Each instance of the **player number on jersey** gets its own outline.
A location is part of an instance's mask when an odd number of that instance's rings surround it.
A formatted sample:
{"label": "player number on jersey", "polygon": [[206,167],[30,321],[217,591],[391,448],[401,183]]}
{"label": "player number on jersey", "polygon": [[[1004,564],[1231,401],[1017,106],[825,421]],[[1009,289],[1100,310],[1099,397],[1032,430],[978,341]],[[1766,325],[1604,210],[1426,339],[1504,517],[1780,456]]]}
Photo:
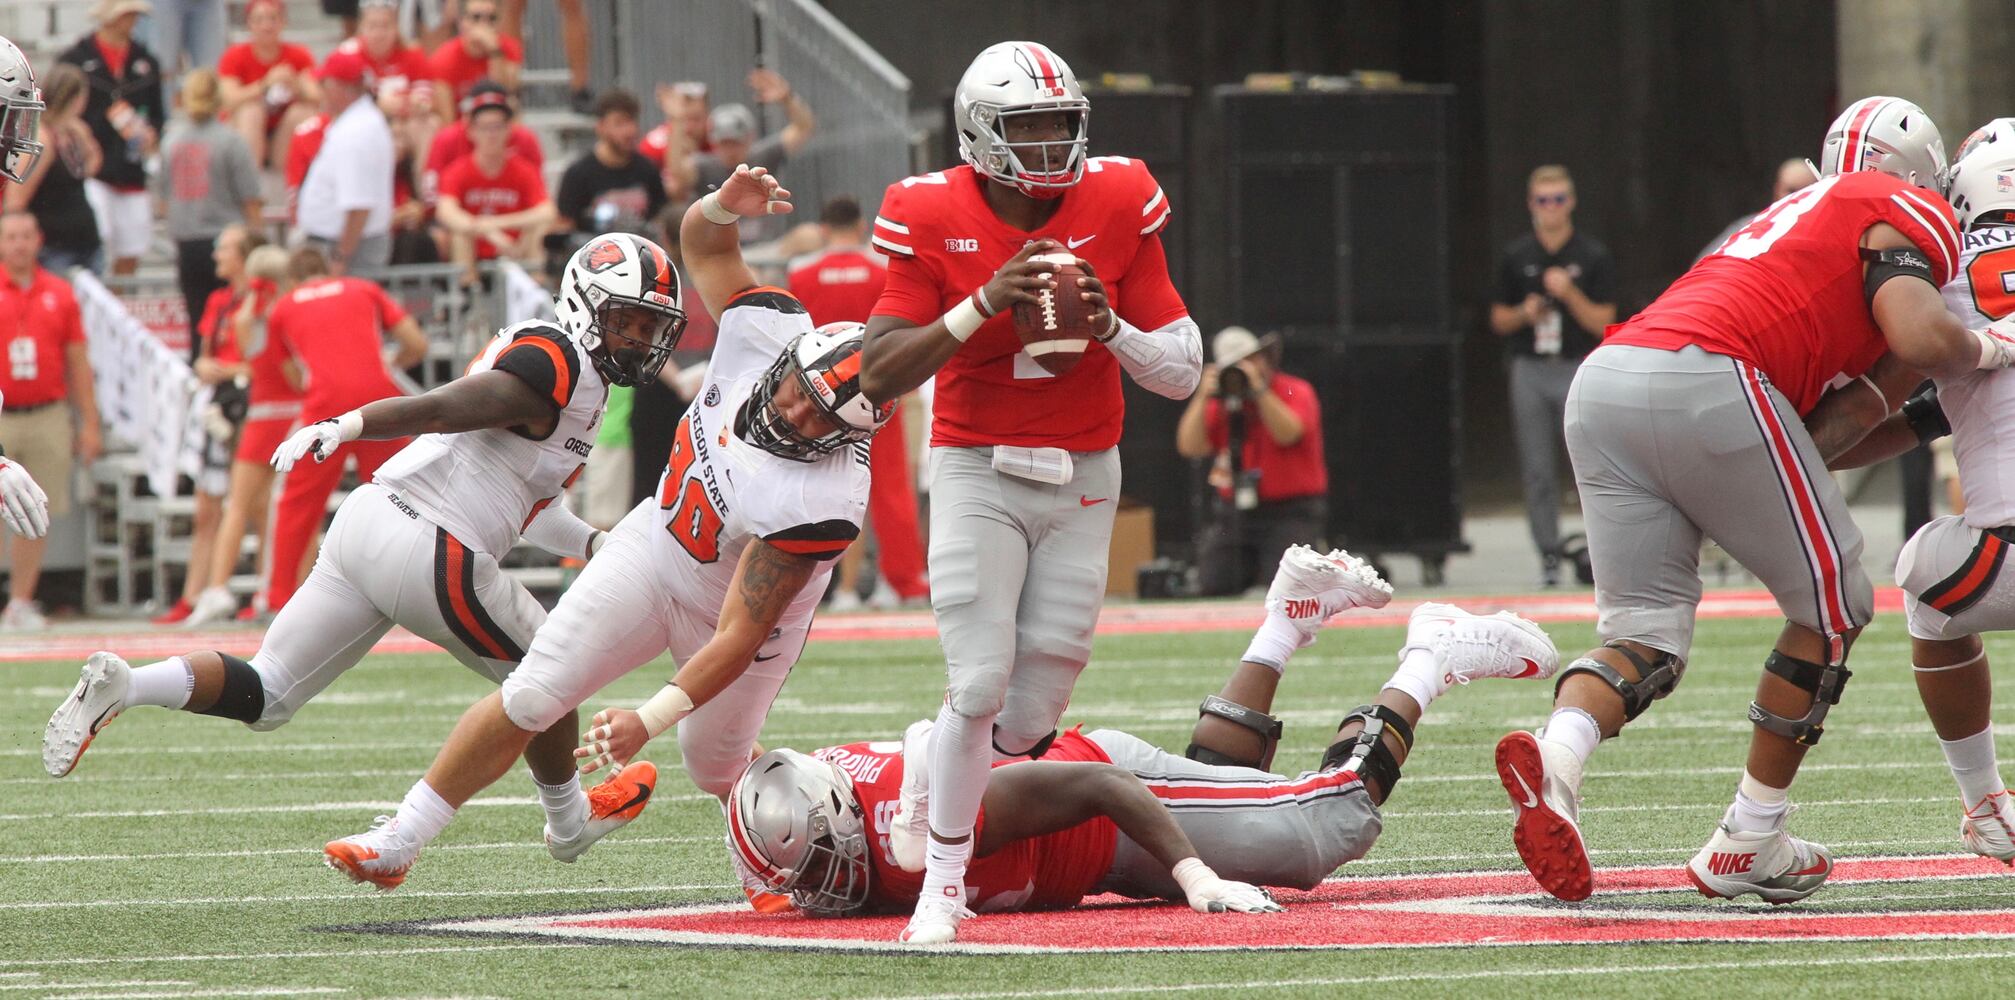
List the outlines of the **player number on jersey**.
{"label": "player number on jersey", "polygon": [[1719,254],[1740,259],[1752,259],[1764,253],[1779,239],[1788,233],[1838,179],[1837,175],[1819,181],[1781,199],[1756,217],[1750,224],[1737,232],[1718,250]]}
{"label": "player number on jersey", "polygon": [[670,512],[665,528],[700,564],[711,564],[720,556],[719,536],[723,521],[699,479],[688,476],[696,455],[691,435],[690,416],[681,419],[675,430],[666,476],[661,491],[661,508]]}
{"label": "player number on jersey", "polygon": [[2015,313],[2015,245],[1978,254],[1967,266],[1967,273],[1975,307],[1983,315],[1996,320]]}

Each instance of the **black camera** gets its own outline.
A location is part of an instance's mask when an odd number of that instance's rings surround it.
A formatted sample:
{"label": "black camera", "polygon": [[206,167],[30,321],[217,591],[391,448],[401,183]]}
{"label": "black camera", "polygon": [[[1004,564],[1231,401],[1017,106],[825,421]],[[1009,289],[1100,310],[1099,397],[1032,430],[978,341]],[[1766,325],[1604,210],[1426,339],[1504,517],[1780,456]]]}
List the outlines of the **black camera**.
{"label": "black camera", "polygon": [[1227,366],[1218,373],[1218,399],[1241,398],[1249,396],[1251,388],[1250,379],[1244,369],[1234,366]]}

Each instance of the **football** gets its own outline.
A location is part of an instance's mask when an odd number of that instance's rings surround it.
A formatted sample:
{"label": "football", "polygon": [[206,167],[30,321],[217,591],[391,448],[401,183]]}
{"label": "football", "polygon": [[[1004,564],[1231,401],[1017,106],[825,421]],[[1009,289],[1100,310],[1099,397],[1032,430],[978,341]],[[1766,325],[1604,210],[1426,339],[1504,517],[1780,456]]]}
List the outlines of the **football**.
{"label": "football", "polygon": [[1077,280],[1087,275],[1077,257],[1067,253],[1051,253],[1032,258],[1057,264],[1061,269],[1053,273],[1054,286],[1036,291],[1036,303],[1017,302],[1013,309],[1014,326],[1025,351],[1045,370],[1052,374],[1064,374],[1076,365],[1090,344],[1093,332],[1094,305],[1079,296]]}

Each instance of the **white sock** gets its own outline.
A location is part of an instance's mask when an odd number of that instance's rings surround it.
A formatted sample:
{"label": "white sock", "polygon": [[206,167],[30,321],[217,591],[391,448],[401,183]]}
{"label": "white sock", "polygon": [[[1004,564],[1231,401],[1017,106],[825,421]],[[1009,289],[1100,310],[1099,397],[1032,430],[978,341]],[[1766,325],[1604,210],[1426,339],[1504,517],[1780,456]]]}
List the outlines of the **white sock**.
{"label": "white sock", "polygon": [[1591,714],[1582,709],[1569,707],[1556,709],[1549,719],[1539,738],[1544,742],[1561,747],[1572,753],[1577,761],[1584,765],[1600,742],[1601,738],[1600,730]]}
{"label": "white sock", "polygon": [[1949,766],[1960,788],[1965,807],[1969,809],[1986,797],[2006,788],[1998,771],[1993,728],[1989,727],[1978,733],[1955,741],[1939,741]]}
{"label": "white sock", "polygon": [[945,844],[932,835],[928,845],[923,894],[955,892],[963,898],[966,867],[974,848],[971,841],[992,763],[991,731],[993,719],[965,717],[946,704],[940,711],[929,745],[930,795],[928,806],[931,831],[938,835],[969,838],[961,843]]}
{"label": "white sock", "polygon": [[1770,832],[1781,827],[1789,809],[1788,790],[1771,787],[1754,778],[1745,769],[1734,803],[1724,819],[1732,832],[1747,833]]}
{"label": "white sock", "polygon": [[1288,661],[1296,650],[1312,642],[1313,637],[1305,634],[1290,620],[1283,615],[1269,612],[1241,658],[1243,662],[1253,662],[1272,668],[1278,673],[1283,672]]}
{"label": "white sock", "polygon": [[132,669],[126,704],[129,707],[139,705],[156,706],[171,709],[185,708],[193,691],[194,682],[193,671],[184,657],[178,656]]}
{"label": "white sock", "polygon": [[1424,647],[1411,647],[1401,653],[1399,667],[1383,687],[1396,690],[1410,697],[1424,710],[1437,698],[1447,691],[1448,685],[1443,679],[1443,672],[1432,650]]}
{"label": "white sock", "polygon": [[547,785],[534,777],[534,783],[547,817],[547,824],[553,835],[563,840],[571,839],[579,835],[589,817],[587,798],[581,787],[578,773],[572,773],[563,784]]}
{"label": "white sock", "polygon": [[402,802],[395,817],[400,835],[413,846],[424,846],[436,838],[457,812],[423,779],[415,783]]}

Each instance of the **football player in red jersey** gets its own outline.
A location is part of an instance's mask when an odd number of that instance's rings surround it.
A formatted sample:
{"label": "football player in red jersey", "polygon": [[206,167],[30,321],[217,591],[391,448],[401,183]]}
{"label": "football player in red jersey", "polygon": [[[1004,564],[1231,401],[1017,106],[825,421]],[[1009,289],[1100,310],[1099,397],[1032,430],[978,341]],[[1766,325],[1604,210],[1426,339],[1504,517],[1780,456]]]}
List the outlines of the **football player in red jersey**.
{"label": "football player in red jersey", "polygon": [[[1142,162],[1122,157],[1086,158],[1089,108],[1068,66],[1044,45],[1005,41],[981,52],[956,87],[954,109],[965,166],[905,179],[887,189],[870,242],[891,257],[887,285],[870,321],[861,383],[871,399],[889,402],[937,375],[932,439],[929,567],[932,601],[948,665],[949,688],[932,743],[930,817],[906,814],[898,830],[909,856],[928,853],[925,893],[906,940],[950,941],[964,907],[962,879],[991,760],[1043,754],[1088,653],[1105,586],[1107,554],[1120,482],[1121,368],[1150,391],[1179,400],[1192,394],[1202,374],[1200,336],[1169,276],[1159,234],[1170,214],[1167,199]],[[1097,308],[1098,340],[1067,373],[1053,376],[1021,349],[1007,312],[1050,282],[1054,266],[1031,257],[1066,250],[1085,262],[1078,293]]]}
{"label": "football player in red jersey", "polygon": [[[1368,852],[1382,830],[1380,807],[1397,784],[1424,707],[1453,687],[1483,677],[1546,679],[1558,665],[1558,653],[1537,625],[1507,613],[1479,617],[1445,604],[1426,603],[1414,610],[1397,671],[1371,703],[1349,712],[1317,768],[1291,778],[1262,770],[1280,735],[1280,722],[1267,714],[1273,693],[1242,692],[1241,723],[1206,715],[1193,734],[1193,743],[1253,766],[1213,764],[1169,753],[1123,731],[1074,729],[1060,736],[1041,760],[998,764],[985,791],[977,853],[965,877],[972,909],[995,911],[1065,907],[1100,892],[1186,901],[1199,912],[1263,912],[1279,909],[1258,885],[1312,889],[1341,865]],[[906,776],[901,743],[861,742],[804,753],[777,749],[750,763],[728,800],[731,851],[763,887],[815,915],[902,911],[915,904],[922,882],[896,860],[887,835]],[[1364,563],[1340,551],[1323,555],[1298,545],[1285,554],[1268,596],[1269,622],[1312,642],[1326,618],[1350,607],[1384,605],[1391,591]],[[1250,650],[1219,699],[1251,675],[1278,676],[1294,646],[1277,661]]]}
{"label": "football player in red jersey", "polygon": [[[1,188],[7,179],[20,184],[32,170],[44,150],[36,139],[43,103],[30,63],[12,42],[0,36],[0,179]],[[48,530],[47,497],[23,467],[0,456],[0,520],[11,531],[29,538],[41,538]]]}
{"label": "football player in red jersey", "polygon": [[1870,98],[1847,108],[1826,137],[1820,181],[1777,202],[1694,266],[1641,314],[1608,330],[1603,344],[1582,363],[1569,398],[1565,432],[1586,517],[1603,645],[1564,667],[1544,734],[1511,733],[1497,745],[1496,768],[1517,812],[1514,842],[1539,884],[1561,899],[1582,900],[1592,892],[1592,871],[1577,824],[1582,770],[1594,747],[1676,687],[1685,667],[1700,590],[1698,555],[1703,535],[1713,538],[1769,588],[1787,618],[1748,712],[1754,727],[1746,769],[1734,802],[1687,870],[1698,888],[1712,898],[1754,894],[1774,904],[1801,900],[1819,888],[1832,868],[1829,851],[1787,834],[1788,788],[1847,680],[1847,650],[1872,613],[1872,586],[1860,566],[1862,539],[1803,419],[1836,379],[1888,411],[1893,398],[1868,373],[1884,354],[1925,375],[1945,376],[2010,365],[2015,343],[1993,330],[1971,332],[1946,309],[1938,287],[1955,273],[1960,255],[1958,226],[1940,193],[1947,166],[1937,128],[1918,107],[1894,98]]}

